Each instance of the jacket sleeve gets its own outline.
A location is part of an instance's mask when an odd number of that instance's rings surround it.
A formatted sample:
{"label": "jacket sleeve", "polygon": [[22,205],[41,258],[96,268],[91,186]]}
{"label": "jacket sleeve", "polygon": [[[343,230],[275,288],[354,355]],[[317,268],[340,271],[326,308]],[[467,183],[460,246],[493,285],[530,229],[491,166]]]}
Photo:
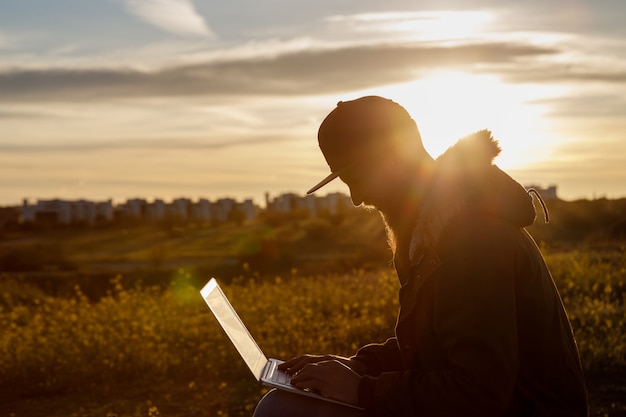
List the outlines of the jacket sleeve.
{"label": "jacket sleeve", "polygon": [[479,225],[473,224],[453,233],[440,253],[443,264],[434,277],[433,310],[433,336],[444,353],[445,364],[427,371],[408,370],[404,372],[381,373],[377,378],[363,377],[358,393],[362,403],[382,415],[415,416],[461,415],[466,416],[496,416],[504,413],[514,392],[519,364],[516,321],[514,233],[520,231],[496,221],[487,220]]}
{"label": "jacket sleeve", "polygon": [[394,337],[388,339],[383,343],[369,344],[360,348],[354,356],[349,358],[360,365],[356,371],[363,375],[377,376],[384,371],[400,370],[404,368],[399,348],[398,347],[397,339]]}

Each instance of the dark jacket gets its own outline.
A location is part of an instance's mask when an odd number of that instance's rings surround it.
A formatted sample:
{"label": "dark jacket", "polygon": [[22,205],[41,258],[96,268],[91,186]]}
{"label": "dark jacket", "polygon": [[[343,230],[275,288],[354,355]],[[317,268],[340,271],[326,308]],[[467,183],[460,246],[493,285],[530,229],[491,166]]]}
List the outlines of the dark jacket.
{"label": "dark jacket", "polygon": [[384,343],[365,346],[352,358],[362,366],[362,376],[359,388],[359,402],[378,416],[588,416],[587,394],[577,349],[568,319],[557,290],[536,244],[523,228],[534,221],[535,213],[531,198],[524,188],[491,163],[500,150],[488,131],[481,131],[462,140],[438,159],[436,175],[408,241],[398,242],[394,260],[401,286],[399,293],[400,309],[394,337]]}

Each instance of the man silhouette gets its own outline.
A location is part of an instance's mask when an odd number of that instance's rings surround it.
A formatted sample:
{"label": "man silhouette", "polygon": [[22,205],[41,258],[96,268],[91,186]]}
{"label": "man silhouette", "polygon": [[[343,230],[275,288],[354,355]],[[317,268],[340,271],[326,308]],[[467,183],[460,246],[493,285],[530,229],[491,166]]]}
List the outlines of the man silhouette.
{"label": "man silhouette", "polygon": [[524,228],[534,222],[535,212],[530,193],[491,162],[501,150],[487,129],[462,138],[435,161],[424,148],[416,123],[401,105],[382,97],[370,96],[339,103],[321,124],[318,136],[320,147],[332,173],[310,190],[309,194],[338,177],[349,187],[353,204],[376,206],[386,223],[394,255],[394,264],[401,286],[399,292],[400,308],[394,336],[384,342],[363,346],[351,358],[332,355],[303,355],[283,363],[282,369],[293,375],[292,384],[301,389],[314,390],[326,396],[363,407],[364,411],[279,391],[269,392],[258,405],[254,417],[310,416],[584,416],[588,414],[586,389],[576,344],[562,302],[540,252]]}

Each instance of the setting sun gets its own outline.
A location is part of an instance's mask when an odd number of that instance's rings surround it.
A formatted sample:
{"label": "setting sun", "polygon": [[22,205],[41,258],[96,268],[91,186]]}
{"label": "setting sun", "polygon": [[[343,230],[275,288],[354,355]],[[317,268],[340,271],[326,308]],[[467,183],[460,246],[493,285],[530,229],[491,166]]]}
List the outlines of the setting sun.
{"label": "setting sun", "polygon": [[[503,148],[503,152],[496,162],[504,168],[518,168],[540,157],[549,154],[549,147],[544,147],[545,154],[540,156],[536,151],[537,144],[545,140],[546,122],[542,116],[549,110],[540,101],[560,93],[558,88],[535,85],[510,85],[503,83],[496,75],[480,75],[454,71],[442,71],[409,83],[388,87],[378,90],[378,94],[392,96],[410,112],[418,124],[426,147],[436,157],[460,138],[479,129],[490,129]],[[553,147],[557,142],[550,142]]]}

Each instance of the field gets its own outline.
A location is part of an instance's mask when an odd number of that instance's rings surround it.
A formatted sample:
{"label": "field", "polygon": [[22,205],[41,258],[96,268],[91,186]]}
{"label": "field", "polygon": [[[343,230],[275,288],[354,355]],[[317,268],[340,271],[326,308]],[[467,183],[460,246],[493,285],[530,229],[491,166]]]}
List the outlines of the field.
{"label": "field", "polygon": [[[391,334],[395,323],[397,282],[388,262],[389,253],[369,241],[340,239],[346,230],[300,221],[299,233],[284,234],[282,229],[256,225],[195,226],[182,229],[135,228],[92,231],[76,230],[6,233],[0,247],[5,272],[0,275],[3,291],[0,306],[0,416],[249,416],[264,390],[250,376],[197,293],[198,289],[215,271],[237,310],[267,355],[285,358],[304,352],[350,354],[363,343],[383,340]],[[626,288],[626,255],[621,242],[596,246],[573,245],[543,248],[573,324],[588,380],[593,416],[626,416],[626,334],[624,296]],[[368,234],[380,237],[379,224],[367,223]],[[277,252],[277,248],[287,244],[294,252]],[[306,256],[293,258],[295,252],[306,252]],[[356,254],[366,252],[368,263]],[[328,255],[329,244],[335,256]]]}

